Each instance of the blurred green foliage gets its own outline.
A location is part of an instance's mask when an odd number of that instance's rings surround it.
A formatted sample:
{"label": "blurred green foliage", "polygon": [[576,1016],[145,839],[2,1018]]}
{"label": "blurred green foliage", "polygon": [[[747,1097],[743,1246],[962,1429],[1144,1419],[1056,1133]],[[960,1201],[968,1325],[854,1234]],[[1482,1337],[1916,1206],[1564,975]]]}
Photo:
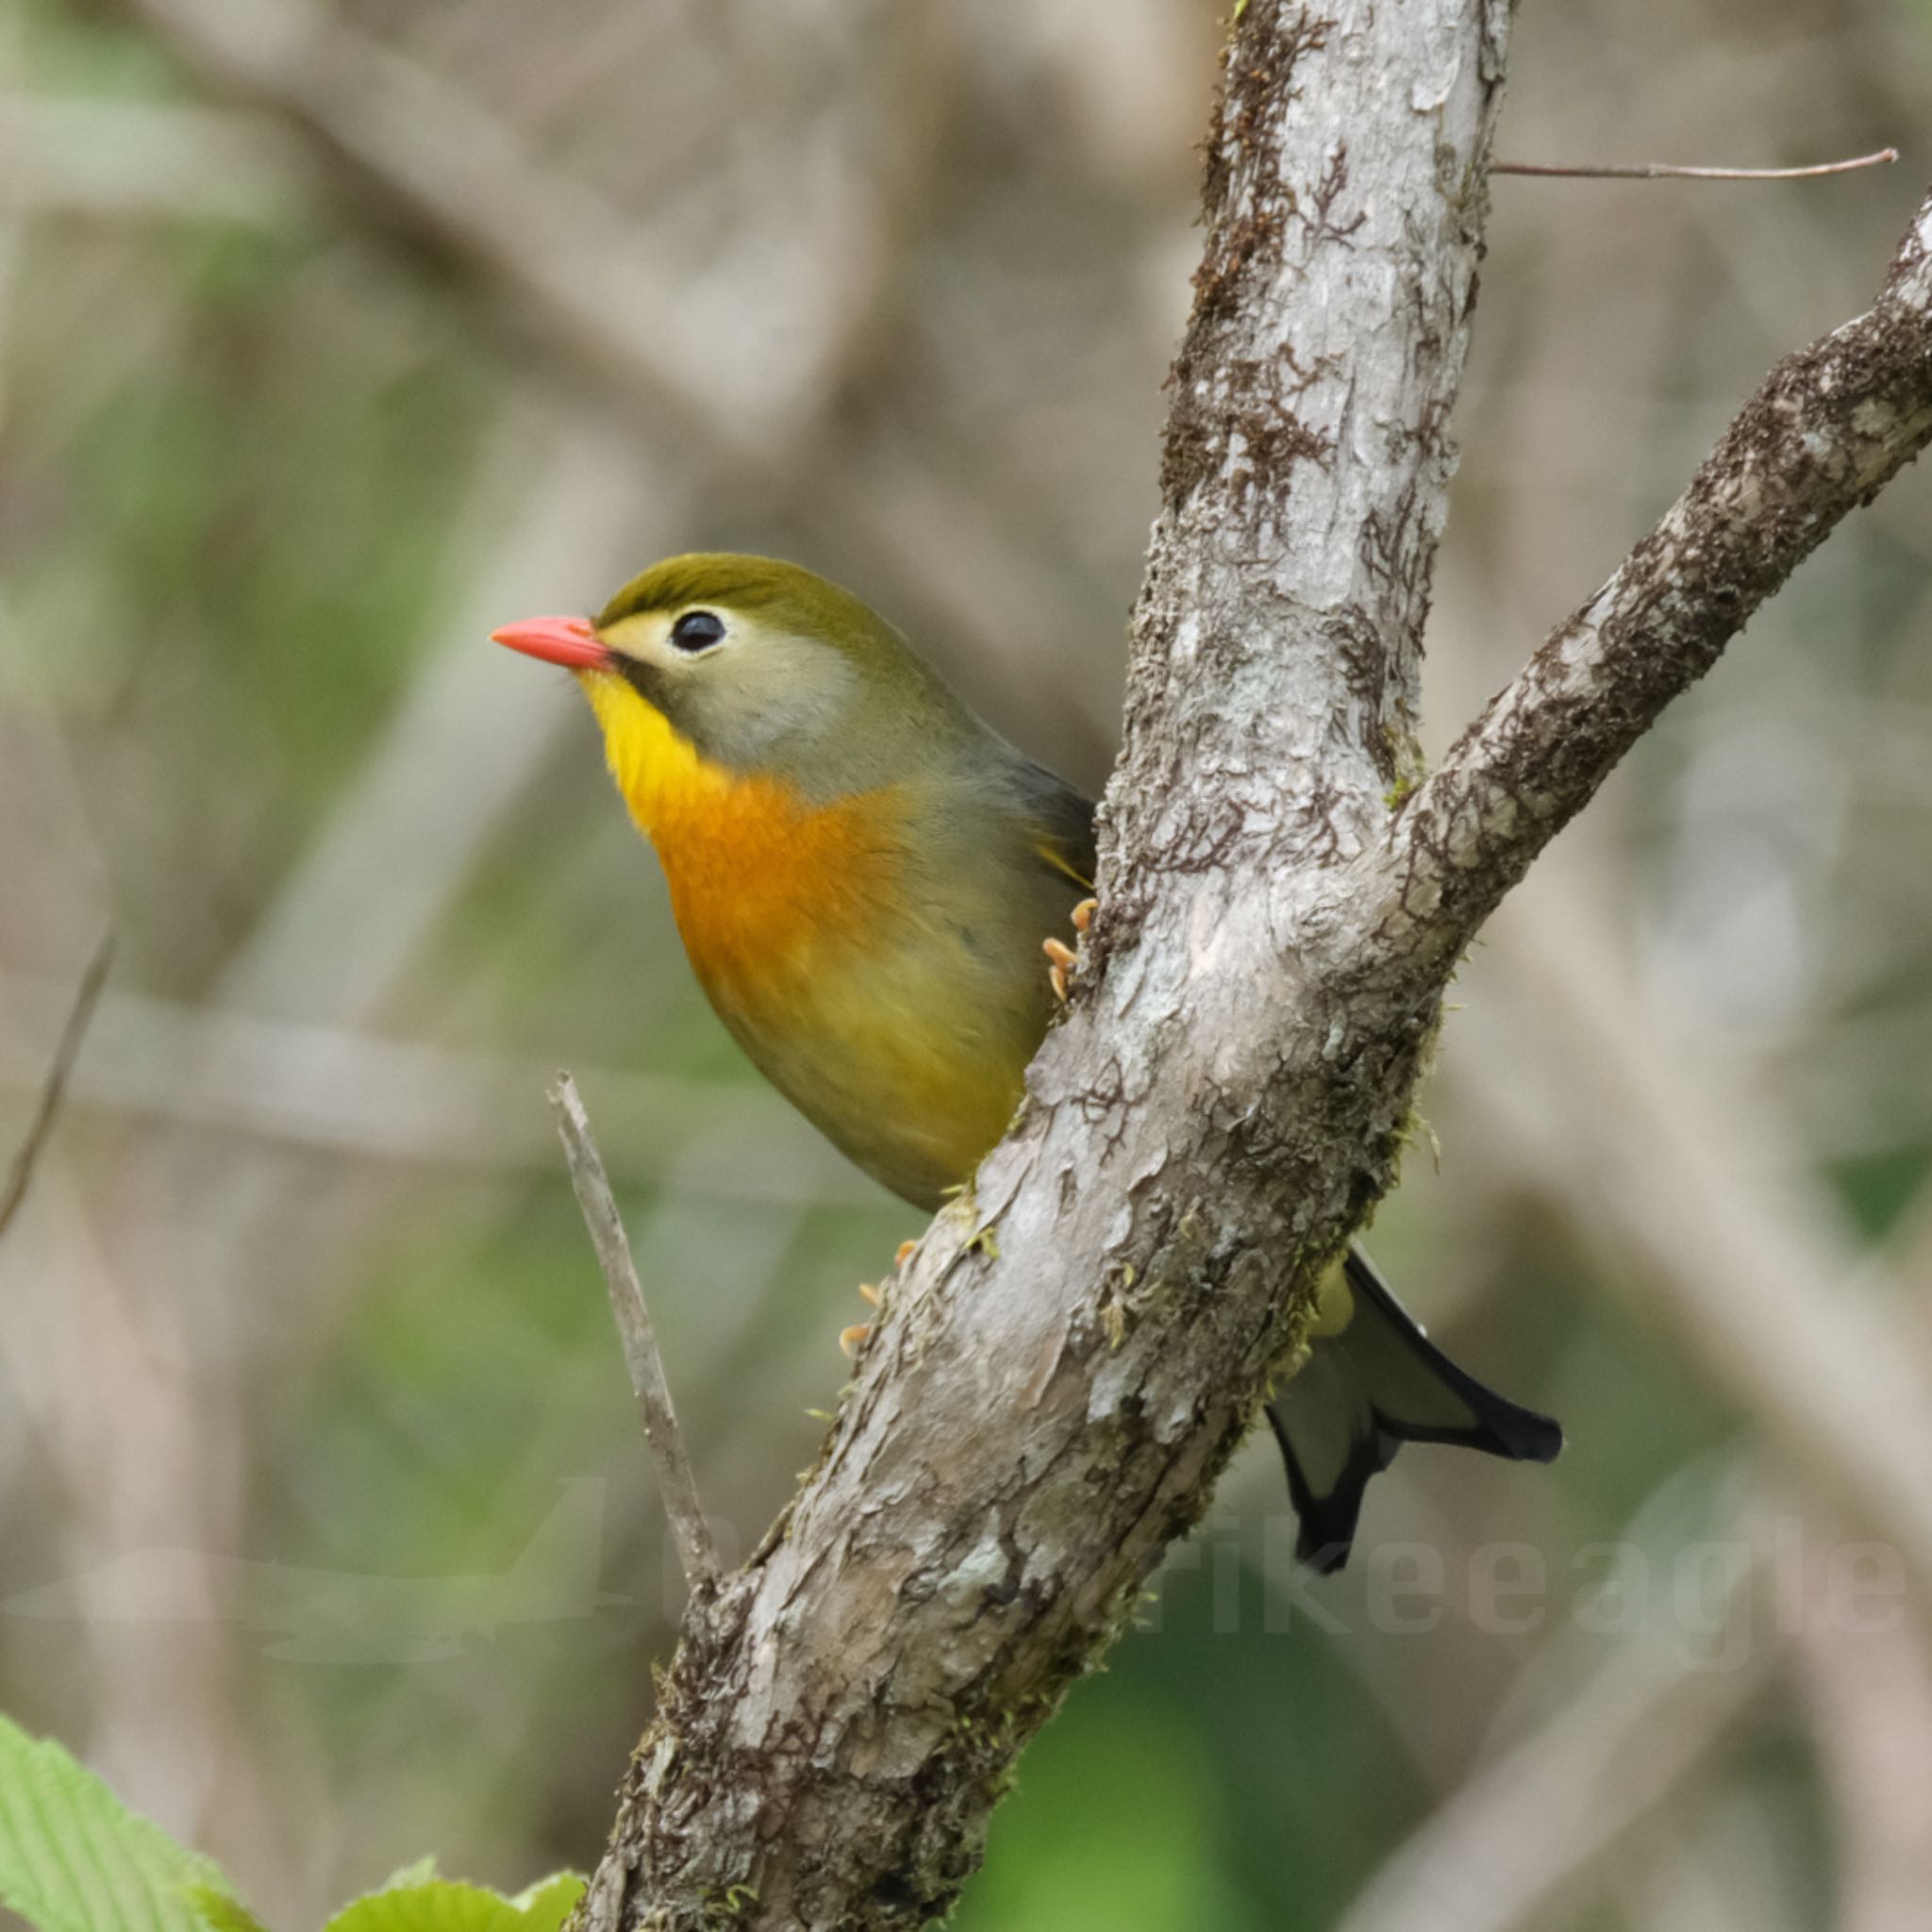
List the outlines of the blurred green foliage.
{"label": "blurred green foliage", "polygon": [[[111,916],[122,961],[33,1210],[0,1251],[0,1707],[75,1744],[135,1803],[224,1860],[275,1924],[301,1924],[423,1852],[499,1886],[594,1857],[680,1603],[596,1274],[549,1134],[543,1076],[571,1063],[612,1158],[709,1506],[729,1550],[748,1551],[813,1455],[844,1372],[832,1340],[916,1219],[841,1166],[756,1082],[688,980],[652,861],[624,821],[570,691],[483,641],[490,622],[590,604],[660,550],[752,541],[838,570],[886,608],[1026,748],[1096,779],[1155,484],[1162,373],[1189,297],[1195,167],[1219,28],[1193,0],[972,10],[681,6],[346,5],[335,13],[489,112],[626,220],[721,408],[808,425],[791,500],[735,489],[504,305],[301,163],[283,131],[210,96],[120,13],[30,0],[0,51],[13,96],[127,113],[39,137],[40,168],[0,200],[0,1144],[24,1112],[77,962]],[[1029,1754],[958,1922],[974,1932],[1324,1928],[1476,1773],[1546,1723],[1611,1647],[1575,1628],[1592,1543],[1632,1536],[1713,1462],[1783,1471],[1774,1424],[1740,1409],[1655,1321],[1657,1263],[1552,1103],[1587,1050],[1537,1016],[1519,945],[1566,916],[1537,884],[1465,971],[1429,1107],[1445,1157],[1418,1155],[1374,1238],[1391,1277],[1480,1374],[1566,1420],[1573,1448],[1548,1474],[1412,1452],[1373,1494],[1363,1558],[1332,1586],[1295,1581],[1271,1446],[1251,1444],[1143,1622]],[[1603,913],[1637,1034],[1740,1086],[1914,1296],[1925,1291],[1932,708],[1923,478],[1848,528],[1639,757],[1547,868]],[[1914,195],[1902,172],[1790,191],[1499,184],[1431,655],[1430,733],[1439,745],[1652,521],[1765,366],[1866,301]],[[1932,74],[1921,7],[1588,3],[1523,18],[1506,145],[1523,158],[1804,160],[1907,134]],[[1519,1923],[1566,1928],[1693,1923],[1698,1873],[1755,1928],[1827,1924],[1874,1853],[1847,1827],[1848,1746],[1799,1649],[1701,1749],[1660,1813]],[[1533,1627],[1501,1627],[1482,1604],[1483,1552],[1500,1539],[1536,1550],[1548,1580]],[[1437,1620],[1396,1633],[1375,1546],[1442,1562]],[[836,480],[872,506],[843,556],[804,506]],[[266,215],[208,212],[236,138]],[[137,110],[157,109],[206,172],[175,164]]]}

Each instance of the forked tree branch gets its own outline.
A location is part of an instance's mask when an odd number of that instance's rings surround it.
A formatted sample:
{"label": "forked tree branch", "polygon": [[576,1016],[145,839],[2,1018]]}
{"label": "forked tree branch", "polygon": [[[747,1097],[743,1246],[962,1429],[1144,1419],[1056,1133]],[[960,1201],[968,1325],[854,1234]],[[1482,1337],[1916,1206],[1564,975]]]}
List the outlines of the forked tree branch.
{"label": "forked tree branch", "polygon": [[1291,1362],[1310,1283],[1389,1180],[1446,976],[1472,933],[1554,829],[1846,507],[1879,485],[1930,430],[1922,242],[1911,239],[1878,310],[1778,373],[1661,528],[1410,800],[1420,628],[1451,458],[1444,427],[1465,347],[1507,9],[1455,2],[1327,20],[1272,0],[1251,0],[1235,25],[1208,167],[1208,246],[1179,360],[1148,582],[1137,617],[1124,753],[1108,801],[1101,909],[1072,1012],[1033,1068],[1028,1112],[906,1269],[819,1466],[767,1544],[694,1620],[637,1759],[588,1917],[594,1925],[902,1926],[942,1912],[969,1869],[1011,1762],[1072,1679],[1095,1662],[1166,1543],[1192,1523],[1272,1378]]}
{"label": "forked tree branch", "polygon": [[1072,1679],[1095,1662],[1166,1542],[1190,1525],[1293,1340],[1318,1269],[1387,1184],[1446,976],[1481,920],[1628,747],[1849,508],[1876,490],[1932,436],[1925,212],[1874,309],[1775,372],[1661,525],[1409,799],[1418,635],[1450,458],[1442,424],[1461,368],[1506,12],[1449,6],[1375,45],[1373,15],[1347,26],[1255,0],[1237,23],[1208,166],[1208,243],[1180,361],[1147,589],[1137,617],[1125,752],[1109,795],[1101,913],[1073,1011],[1033,1068],[1028,1112],[909,1264],[815,1473],[764,1547],[693,1623],[636,1761],[588,1918],[592,1925],[908,1925],[941,1912],[968,1871],[1011,1762]]}
{"label": "forked tree branch", "polygon": [[1671,700],[1707,673],[1755,611],[1855,507],[1869,501],[1932,440],[1932,194],[1906,232],[1874,308],[1778,365],[1743,407],[1677,501],[1600,590],[1543,643],[1518,676],[1497,695],[1398,815],[1386,848],[1387,875],[1396,888],[1382,936],[1405,973],[1426,984],[1455,957],[1550,839],[1578,811]]}
{"label": "forked tree branch", "polygon": [[1167,1544],[1194,1522],[1294,1340],[1312,1282],[1391,1174],[1434,1005],[1394,1006],[1351,986],[1347,860],[1378,846],[1389,791],[1411,772],[1420,631],[1451,460],[1445,425],[1465,353],[1508,8],[1440,0],[1330,20],[1274,0],[1249,0],[1233,29],[1208,160],[1207,253],[1179,363],[1150,577],[1137,618],[1126,751],[1108,801],[1101,913],[1070,1013],[1036,1062],[1024,1118],[902,1271],[817,1468],[760,1551],[693,1615],[624,1789],[624,1807],[586,1913],[594,1927],[905,1927],[943,1913],[971,1870],[1013,1761],[1074,1679],[1096,1664]]}

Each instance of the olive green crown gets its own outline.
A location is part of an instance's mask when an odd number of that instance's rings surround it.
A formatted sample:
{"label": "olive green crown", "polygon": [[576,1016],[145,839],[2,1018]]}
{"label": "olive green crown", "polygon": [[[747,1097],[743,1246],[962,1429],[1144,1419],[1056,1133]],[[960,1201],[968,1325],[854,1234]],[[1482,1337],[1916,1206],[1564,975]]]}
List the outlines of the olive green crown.
{"label": "olive green crown", "polygon": [[762,557],[729,553],[694,553],[665,558],[628,582],[608,601],[595,621],[599,630],[636,615],[709,604],[761,616],[777,627],[840,643],[890,628],[858,597],[799,565]]}

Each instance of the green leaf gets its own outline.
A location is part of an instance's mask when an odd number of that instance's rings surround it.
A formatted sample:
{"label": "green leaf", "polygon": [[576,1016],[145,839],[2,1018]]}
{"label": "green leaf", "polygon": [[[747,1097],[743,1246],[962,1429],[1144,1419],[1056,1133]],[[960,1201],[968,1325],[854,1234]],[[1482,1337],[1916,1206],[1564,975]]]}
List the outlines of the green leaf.
{"label": "green leaf", "polygon": [[267,1932],[258,1920],[245,1907],[220,1888],[199,1885],[186,1887],[186,1895],[208,1932]]}
{"label": "green leaf", "polygon": [[584,1880],[573,1874],[559,1874],[512,1899],[477,1886],[446,1879],[385,1889],[358,1900],[330,1921],[324,1932],[557,1932],[584,1890]]}
{"label": "green leaf", "polygon": [[88,1771],[58,1743],[35,1739],[0,1715],[0,1901],[43,1932],[259,1932],[259,1927],[234,1900],[227,1879],[212,1862],[178,1844],[157,1825],[125,1807],[102,1779]]}
{"label": "green leaf", "polygon": [[587,1881],[575,1872],[561,1872],[528,1888],[511,1902],[524,1913],[527,1932],[558,1932],[587,1890]]}

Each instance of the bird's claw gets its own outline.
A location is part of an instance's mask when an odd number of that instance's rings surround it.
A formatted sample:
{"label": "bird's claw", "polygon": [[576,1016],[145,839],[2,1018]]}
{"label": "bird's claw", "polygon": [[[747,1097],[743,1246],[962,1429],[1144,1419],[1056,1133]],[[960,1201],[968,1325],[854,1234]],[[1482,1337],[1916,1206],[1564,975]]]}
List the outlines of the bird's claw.
{"label": "bird's claw", "polygon": [[1068,975],[1076,959],[1076,953],[1057,938],[1048,938],[1042,941],[1042,948],[1049,961],[1049,977],[1056,998],[1064,1005],[1069,995]]}
{"label": "bird's claw", "polygon": [[[1063,1005],[1069,997],[1069,976],[1076,962],[1077,954],[1056,937],[1042,941],[1042,948],[1049,961],[1049,979],[1057,1000]],[[1071,922],[1077,934],[1084,936],[1088,931],[1098,901],[1091,897],[1077,904],[1071,915]]]}
{"label": "bird's claw", "polygon": [[[856,1358],[865,1346],[873,1330],[873,1324],[857,1324],[844,1328],[839,1336],[839,1345],[847,1358]],[[858,1291],[868,1304],[876,1308],[882,1307],[882,1293],[879,1286],[868,1283],[859,1283]],[[901,1268],[918,1245],[917,1241],[909,1240],[899,1244],[894,1257],[894,1270]]]}

